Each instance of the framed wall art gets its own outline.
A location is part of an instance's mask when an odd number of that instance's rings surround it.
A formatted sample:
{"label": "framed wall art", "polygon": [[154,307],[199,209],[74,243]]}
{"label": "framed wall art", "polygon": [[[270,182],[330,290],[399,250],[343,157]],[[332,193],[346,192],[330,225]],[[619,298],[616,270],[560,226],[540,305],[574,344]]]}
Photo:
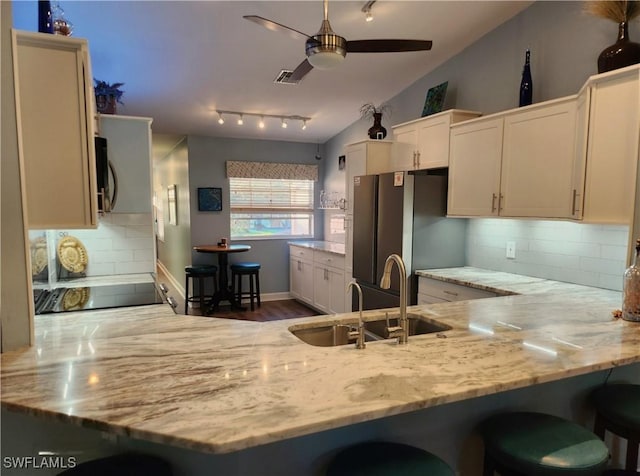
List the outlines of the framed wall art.
{"label": "framed wall art", "polygon": [[429,89],[426,97],[422,113],[422,117],[441,112],[443,107],[447,89],[448,81],[447,81]]}
{"label": "framed wall art", "polygon": [[206,187],[204,188],[198,188],[198,211],[222,211],[222,189],[214,187]]}
{"label": "framed wall art", "polygon": [[346,165],[346,156],[344,155],[340,155],[338,159],[338,166],[339,170],[344,170]]}

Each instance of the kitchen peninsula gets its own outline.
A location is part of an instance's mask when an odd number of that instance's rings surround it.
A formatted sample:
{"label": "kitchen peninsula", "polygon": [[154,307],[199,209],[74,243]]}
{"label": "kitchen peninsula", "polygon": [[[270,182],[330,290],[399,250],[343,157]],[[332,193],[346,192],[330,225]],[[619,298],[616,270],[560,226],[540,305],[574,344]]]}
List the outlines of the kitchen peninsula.
{"label": "kitchen peninsula", "polygon": [[[364,351],[353,346],[313,347],[297,339],[288,328],[312,326],[318,322],[357,321],[355,313],[259,323],[194,316],[175,316],[168,306],[72,313],[37,318],[36,343],[32,348],[2,354],[2,405],[4,422],[25,419],[63,422],[67,428],[81,426],[121,437],[121,448],[134,446],[169,457],[182,474],[200,474],[196,468],[219,469],[221,474],[315,474],[335,449],[360,440],[375,438],[407,442],[437,452],[464,475],[480,474],[480,454],[472,433],[476,423],[491,412],[525,407],[562,414],[588,426],[592,423],[585,392],[604,381],[611,368],[610,382],[619,379],[640,382],[640,325],[612,318],[611,311],[619,307],[622,295],[618,292],[532,278],[532,289],[520,282],[518,295],[411,307],[411,311],[452,327],[444,333],[410,337],[407,347],[390,340],[368,343]],[[367,311],[364,319],[381,318],[381,311]]]}

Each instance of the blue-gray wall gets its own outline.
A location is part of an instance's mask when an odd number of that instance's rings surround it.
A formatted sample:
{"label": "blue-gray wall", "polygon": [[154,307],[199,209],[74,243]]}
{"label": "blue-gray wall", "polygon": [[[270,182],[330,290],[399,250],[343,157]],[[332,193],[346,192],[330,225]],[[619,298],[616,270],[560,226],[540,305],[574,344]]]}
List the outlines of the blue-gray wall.
{"label": "blue-gray wall", "polygon": [[[595,17],[583,11],[584,2],[541,1],[534,4],[480,39],[459,54],[437,68],[388,101],[392,108],[391,116],[382,120],[390,133],[386,139],[393,139],[389,126],[419,118],[428,89],[445,81],[449,81],[445,109],[455,108],[475,110],[488,114],[517,107],[518,95],[525,50],[530,48],[533,80],[533,95],[534,103],[577,93],[588,77],[597,73],[597,57],[605,47],[615,42],[617,34],[617,25],[613,22]],[[326,156],[338,158],[346,144],[366,139],[366,131],[372,124],[361,119],[325,143]],[[333,169],[327,169],[324,187],[334,189],[343,187],[344,175]],[[640,41],[640,28],[637,21],[630,25],[630,39]]]}
{"label": "blue-gray wall", "polygon": [[[191,242],[193,246],[203,244],[214,244],[222,237],[230,237],[229,190],[226,174],[226,160],[311,164],[319,166],[319,177],[323,175],[324,160],[320,161],[315,160],[317,145],[308,143],[188,136],[189,164],[189,180],[191,196]],[[252,246],[251,251],[235,255],[230,255],[229,261],[256,261],[261,263],[261,293],[289,292],[289,265],[288,240],[278,239],[265,240],[241,240]],[[197,187],[221,187],[223,191],[223,210],[219,212],[199,212],[197,204]],[[215,257],[194,252],[192,258],[194,263],[200,264],[215,262]],[[314,218],[316,237],[323,237],[322,211],[317,211]],[[319,181],[316,187],[316,201],[322,185]]]}

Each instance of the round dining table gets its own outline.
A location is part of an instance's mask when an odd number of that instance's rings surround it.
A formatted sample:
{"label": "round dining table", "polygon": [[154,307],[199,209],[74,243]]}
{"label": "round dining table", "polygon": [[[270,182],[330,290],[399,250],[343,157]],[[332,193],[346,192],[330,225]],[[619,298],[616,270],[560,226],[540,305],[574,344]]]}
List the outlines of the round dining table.
{"label": "round dining table", "polygon": [[228,254],[233,253],[247,252],[251,249],[251,245],[239,244],[230,244],[223,246],[215,244],[213,245],[200,245],[192,247],[196,252],[203,253],[213,253],[217,255],[219,271],[219,280],[218,289],[214,294],[206,310],[202,315],[207,315],[219,306],[219,303],[224,300],[228,301],[234,310],[244,310],[236,299],[229,284],[228,275]]}

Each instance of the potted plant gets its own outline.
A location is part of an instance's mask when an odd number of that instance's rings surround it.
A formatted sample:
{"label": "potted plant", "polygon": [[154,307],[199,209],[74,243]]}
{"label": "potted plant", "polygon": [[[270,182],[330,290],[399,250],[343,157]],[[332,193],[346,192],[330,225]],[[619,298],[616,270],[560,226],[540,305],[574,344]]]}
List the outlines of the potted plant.
{"label": "potted plant", "polygon": [[116,104],[118,103],[123,104],[121,98],[124,92],[120,89],[125,83],[116,83],[110,84],[104,81],[94,79],[94,88],[96,100],[96,106],[99,113],[110,114],[116,114]]}
{"label": "potted plant", "polygon": [[369,118],[373,117],[374,123],[372,127],[368,130],[368,134],[371,139],[383,139],[386,137],[387,131],[381,124],[382,117],[385,112],[391,112],[391,107],[387,104],[375,105],[371,103],[367,103],[360,108],[361,116],[364,118]]}

